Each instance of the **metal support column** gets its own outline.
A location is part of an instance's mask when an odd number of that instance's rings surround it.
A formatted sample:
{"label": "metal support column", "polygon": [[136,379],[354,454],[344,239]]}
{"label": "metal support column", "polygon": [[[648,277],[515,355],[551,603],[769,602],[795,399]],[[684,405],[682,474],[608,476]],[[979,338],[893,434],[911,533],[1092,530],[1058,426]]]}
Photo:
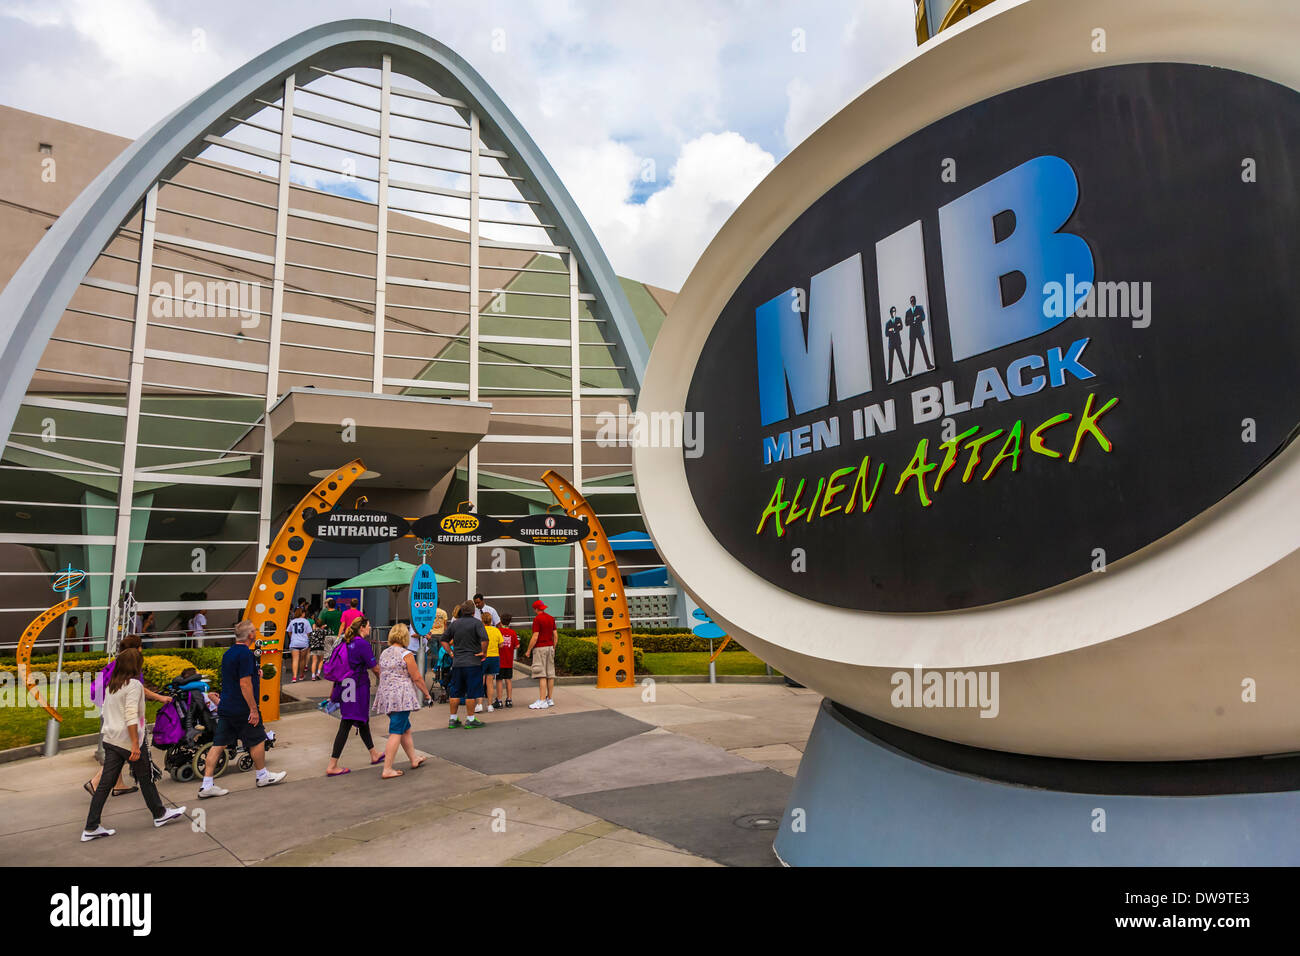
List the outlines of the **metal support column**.
{"label": "metal support column", "polygon": [[380,128],[377,195],[377,239],[375,305],[373,343],[374,356],[372,382],[372,393],[383,394],[385,310],[387,255],[390,123],[391,59],[386,53],[382,59],[382,71],[380,101]]}
{"label": "metal support column", "polygon": [[[480,314],[480,218],[479,204],[480,186],[480,122],[477,112],[470,112],[470,153],[469,294],[468,310],[469,330],[468,397],[470,401],[479,401],[479,336]],[[477,444],[469,451],[467,470],[468,497],[475,511],[479,511],[479,450]],[[471,546],[467,548],[466,595],[471,597],[477,590],[477,547]]]}
{"label": "metal support column", "polygon": [[[579,282],[576,252],[571,248],[568,254],[569,279],[568,290],[570,317],[570,365],[571,387],[572,459],[572,473],[570,477],[573,486],[581,491],[583,487],[582,464],[582,413],[580,341],[581,337],[580,314]],[[585,628],[584,572],[586,568],[586,560],[580,543],[574,546],[573,556],[574,628]]]}
{"label": "metal support column", "polygon": [[118,609],[117,597],[126,578],[130,546],[132,509],[134,494],[134,475],[138,443],[146,341],[150,303],[151,278],[156,225],[158,187],[155,183],[146,194],[143,206],[136,295],[123,450],[118,497],[118,507],[110,591],[110,606],[104,648],[110,652],[116,649],[108,646],[112,635],[116,633]]}
{"label": "metal support column", "polygon": [[272,297],[267,364],[265,410],[262,417],[263,449],[259,510],[258,563],[264,561],[270,545],[274,470],[274,446],[269,424],[269,413],[278,398],[278,379],[285,279],[292,143],[293,103],[295,79],[292,74],[285,78],[281,112],[282,120],[278,170],[277,212],[272,287]]}

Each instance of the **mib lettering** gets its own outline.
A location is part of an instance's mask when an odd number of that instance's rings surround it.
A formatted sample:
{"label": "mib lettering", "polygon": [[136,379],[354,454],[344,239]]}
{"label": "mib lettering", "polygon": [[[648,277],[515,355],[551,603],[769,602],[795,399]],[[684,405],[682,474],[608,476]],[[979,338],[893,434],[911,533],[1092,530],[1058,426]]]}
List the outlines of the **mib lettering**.
{"label": "mib lettering", "polygon": [[[832,380],[837,402],[871,394],[876,384],[875,369],[887,385],[929,374],[938,368],[922,221],[918,220],[875,243],[875,293],[880,345],[878,363],[873,366],[868,329],[867,290],[862,253],[857,253],[811,277],[807,302],[795,287],[756,308],[756,326],[760,419],[765,427],[830,405]],[[1040,156],[1016,167],[937,209],[950,356],[954,363],[1043,333],[1069,319],[1073,311],[1045,309],[1037,291],[1068,280],[1073,290],[1090,288],[1095,273],[1092,253],[1083,237],[1061,230],[1074,211],[1080,193],[1076,176],[1068,162],[1056,156]],[[765,440],[765,463],[798,445],[825,447],[840,444],[837,417]],[[868,404],[859,421],[893,425],[892,398],[886,404]]]}

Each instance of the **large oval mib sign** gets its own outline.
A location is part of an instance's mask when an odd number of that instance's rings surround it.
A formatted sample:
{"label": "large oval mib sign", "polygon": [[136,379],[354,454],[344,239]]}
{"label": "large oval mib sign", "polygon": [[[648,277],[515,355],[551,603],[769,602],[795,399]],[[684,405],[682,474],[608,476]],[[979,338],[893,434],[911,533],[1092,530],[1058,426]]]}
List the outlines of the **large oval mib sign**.
{"label": "large oval mib sign", "polygon": [[983,606],[1029,594],[1103,569],[1181,526],[1246,481],[1294,436],[1300,415],[1300,202],[1294,163],[1300,152],[1300,95],[1286,87],[1230,70],[1162,63],[1115,66],[1061,76],[999,95],[933,123],[860,167],[803,212],[741,281],[709,333],[690,382],[685,411],[709,422],[703,453],[684,457],[689,491],[708,530],[733,557],[756,574],[802,599],[864,611],[931,612]]}

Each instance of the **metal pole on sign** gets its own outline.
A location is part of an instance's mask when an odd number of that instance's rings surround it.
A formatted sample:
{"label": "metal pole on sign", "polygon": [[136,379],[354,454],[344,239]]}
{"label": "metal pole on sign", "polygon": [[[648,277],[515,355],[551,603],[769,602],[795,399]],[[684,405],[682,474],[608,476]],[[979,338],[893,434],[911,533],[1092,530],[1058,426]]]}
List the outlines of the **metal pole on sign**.
{"label": "metal pole on sign", "polygon": [[716,667],[713,652],[713,639],[709,638],[709,647],[710,659],[708,665],[709,684],[717,684]]}
{"label": "metal pole on sign", "polygon": [[[418,634],[419,646],[418,664],[421,677],[427,673],[428,634]],[[421,565],[427,564],[428,552],[432,550],[433,544],[431,539],[423,538],[417,540],[415,547],[421,558]],[[416,625],[415,610],[412,606],[412,628]],[[408,593],[408,602],[414,595]]]}
{"label": "metal pole on sign", "polygon": [[[61,617],[56,669],[53,676],[54,689],[52,695],[53,701],[52,706],[58,711],[61,705],[62,668],[65,650],[68,612],[66,609]],[[73,588],[77,586],[84,577],[82,572],[74,570],[70,564],[56,576],[53,589],[57,592],[61,590],[64,603],[69,599]],[[46,757],[58,754],[60,722],[51,717],[47,721],[43,753]],[[63,588],[57,587],[62,582]]]}

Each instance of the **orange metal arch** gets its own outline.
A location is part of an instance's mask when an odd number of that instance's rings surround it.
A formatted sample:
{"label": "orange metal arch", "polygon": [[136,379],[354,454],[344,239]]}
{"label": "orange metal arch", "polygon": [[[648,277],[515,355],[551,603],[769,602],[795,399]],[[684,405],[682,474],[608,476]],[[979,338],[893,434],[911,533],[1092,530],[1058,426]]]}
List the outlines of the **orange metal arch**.
{"label": "orange metal arch", "polygon": [[263,669],[259,707],[264,721],[276,721],[280,714],[280,693],[284,634],[287,628],[297,580],[314,539],[302,530],[303,522],[315,514],[333,509],[342,495],[366,471],[362,459],[356,459],[339,468],[313,488],[295,507],[272,543],[252,588],[243,616],[257,626]]}
{"label": "orange metal arch", "polygon": [[16,654],[17,673],[24,682],[30,695],[34,699],[58,722],[63,722],[60,713],[40,698],[39,693],[35,687],[35,681],[30,672],[30,658],[35,640],[50,623],[67,611],[79,605],[79,597],[72,597],[44,611],[27,626],[19,641]]}
{"label": "orange metal arch", "polygon": [[[597,622],[597,688],[629,687],[634,685],[633,653],[630,616],[619,570],[612,548],[593,509],[582,495],[566,479],[549,469],[541,478],[570,516],[586,519],[591,532],[582,543],[582,550],[592,584],[594,605]],[[583,600],[580,580],[575,587],[576,600]]]}

